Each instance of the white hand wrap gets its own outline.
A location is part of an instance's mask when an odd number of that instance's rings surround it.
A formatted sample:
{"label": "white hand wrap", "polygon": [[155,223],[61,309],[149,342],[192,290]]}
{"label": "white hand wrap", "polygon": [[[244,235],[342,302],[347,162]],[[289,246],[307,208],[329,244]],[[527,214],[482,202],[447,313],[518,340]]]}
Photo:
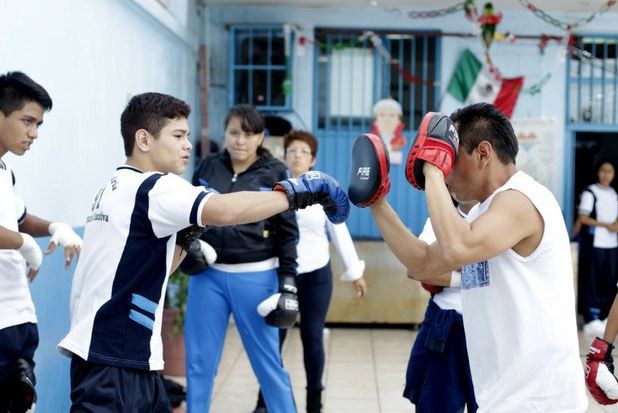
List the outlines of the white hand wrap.
{"label": "white hand wrap", "polygon": [[82,240],[73,230],[68,224],[64,223],[51,223],[48,228],[49,232],[52,237],[50,241],[52,243],[58,244],[64,247],[82,247]]}
{"label": "white hand wrap", "polygon": [[26,262],[29,267],[33,270],[38,270],[42,262],[43,256],[42,252],[40,248],[34,238],[28,234],[24,233],[20,233],[23,239],[23,243],[21,247],[16,250],[22,255]]}
{"label": "white hand wrap", "polygon": [[452,288],[460,288],[461,286],[461,273],[458,271],[452,271],[451,274],[451,278],[449,287]]}
{"label": "white hand wrap", "polygon": [[199,239],[198,239],[200,247],[200,249],[205,258],[209,266],[215,262],[217,258],[217,254],[215,250],[209,244]]}

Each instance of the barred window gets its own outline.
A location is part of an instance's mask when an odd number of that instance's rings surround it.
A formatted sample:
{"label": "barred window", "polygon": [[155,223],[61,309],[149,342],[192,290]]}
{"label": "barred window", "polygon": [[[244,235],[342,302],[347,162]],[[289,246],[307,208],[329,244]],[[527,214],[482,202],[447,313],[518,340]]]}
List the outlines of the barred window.
{"label": "barred window", "polygon": [[319,129],[331,130],[350,129],[366,130],[371,125],[373,104],[379,99],[390,97],[396,100],[402,105],[404,121],[409,129],[416,129],[425,113],[437,109],[439,88],[438,83],[439,38],[436,32],[416,32],[412,33],[392,32],[368,32],[360,30],[342,30],[318,28],[315,32],[315,43],[317,59],[317,125]]}
{"label": "barred window", "polygon": [[[291,69],[291,59],[287,59],[285,51],[286,44],[285,33],[281,25],[236,25],[231,27],[231,61],[229,99],[230,106],[237,104],[252,104],[262,110],[285,110],[290,109],[291,97],[291,81],[290,77]],[[288,56],[292,56],[292,35],[289,33],[289,51]]]}
{"label": "barred window", "polygon": [[575,38],[574,46],[569,55],[568,78],[568,122],[572,124],[583,123],[606,124],[618,124],[617,98],[618,80],[618,71],[617,50],[618,36],[613,36],[598,36],[592,37],[580,36]]}

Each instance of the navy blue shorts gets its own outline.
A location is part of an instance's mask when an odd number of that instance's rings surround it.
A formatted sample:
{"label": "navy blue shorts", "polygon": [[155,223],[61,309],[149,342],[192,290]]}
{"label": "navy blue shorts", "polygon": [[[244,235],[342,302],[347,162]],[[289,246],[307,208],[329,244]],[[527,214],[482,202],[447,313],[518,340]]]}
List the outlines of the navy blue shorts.
{"label": "navy blue shorts", "polygon": [[34,323],[26,323],[18,325],[12,326],[0,330],[0,412],[4,412],[8,411],[18,413],[25,412],[27,408],[23,404],[23,400],[22,389],[19,382],[19,378],[18,359],[24,359],[34,368],[34,363],[33,359],[35,350],[38,346],[39,339],[37,325]]}
{"label": "navy blue shorts", "polygon": [[0,330],[0,387],[5,384],[13,380],[17,366],[17,359],[24,359],[34,366],[33,356],[39,342],[38,329],[36,323],[26,323],[9,327]]}
{"label": "navy blue shorts", "polygon": [[406,384],[403,396],[415,404],[417,413],[456,413],[463,412],[466,405],[469,413],[477,412],[478,406],[475,399],[468,358],[462,315],[453,310],[442,310],[431,299],[426,311],[424,320],[412,348],[406,374]]}
{"label": "navy blue shorts", "polygon": [[72,403],[71,412],[110,412],[170,413],[172,409],[161,376],[158,372],[101,365],[86,361],[74,355],[71,362],[71,397]]}

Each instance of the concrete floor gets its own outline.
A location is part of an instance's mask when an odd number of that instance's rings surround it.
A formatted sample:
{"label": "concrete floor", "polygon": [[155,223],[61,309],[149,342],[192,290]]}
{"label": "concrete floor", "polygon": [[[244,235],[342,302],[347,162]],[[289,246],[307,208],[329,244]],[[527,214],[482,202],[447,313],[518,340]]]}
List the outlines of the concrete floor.
{"label": "concrete floor", "polygon": [[[323,396],[324,413],[414,413],[414,406],[401,396],[409,353],[417,332],[406,329],[364,329],[332,328],[326,330],[324,337],[326,350],[325,389]],[[255,405],[258,385],[242,346],[237,330],[232,322],[229,327],[224,351],[214,390],[211,413],[251,413]],[[302,348],[298,329],[294,328],[288,336],[283,351],[284,364],[290,375],[299,412],[305,412],[305,380],[302,357]],[[598,405],[590,396],[587,413],[618,412],[618,405],[606,407]],[[583,361],[591,339],[580,333],[580,353]],[[183,383],[185,378],[174,378]]]}

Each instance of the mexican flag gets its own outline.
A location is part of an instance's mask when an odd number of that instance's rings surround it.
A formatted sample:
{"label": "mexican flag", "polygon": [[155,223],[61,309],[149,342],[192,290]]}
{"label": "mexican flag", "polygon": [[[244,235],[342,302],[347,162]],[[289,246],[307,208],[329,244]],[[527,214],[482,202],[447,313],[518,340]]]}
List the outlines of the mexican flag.
{"label": "mexican flag", "polygon": [[463,53],[458,62],[453,75],[448,85],[447,91],[456,99],[466,105],[481,102],[486,102],[491,103],[504,113],[507,117],[511,117],[524,81],[523,77],[497,79],[468,48]]}

